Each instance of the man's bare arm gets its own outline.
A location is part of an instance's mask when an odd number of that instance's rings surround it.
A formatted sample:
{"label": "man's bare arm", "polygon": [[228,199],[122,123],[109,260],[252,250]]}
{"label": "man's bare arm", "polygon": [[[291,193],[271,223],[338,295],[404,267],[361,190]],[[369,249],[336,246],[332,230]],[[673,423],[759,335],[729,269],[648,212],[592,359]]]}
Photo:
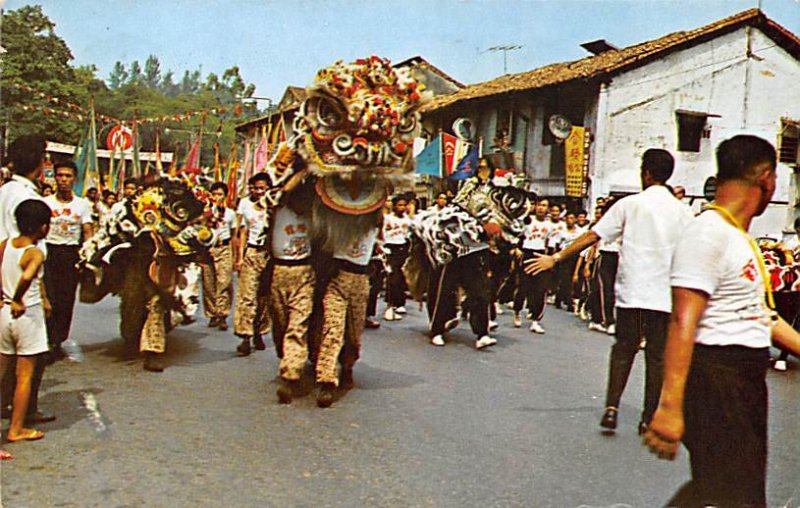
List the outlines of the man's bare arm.
{"label": "man's bare arm", "polygon": [[573,241],[563,250],[551,256],[548,255],[536,254],[534,258],[525,262],[527,265],[524,269],[527,274],[535,275],[543,271],[549,270],[553,268],[557,261],[561,261],[576,255],[598,242],[600,238],[593,230],[589,230]]}

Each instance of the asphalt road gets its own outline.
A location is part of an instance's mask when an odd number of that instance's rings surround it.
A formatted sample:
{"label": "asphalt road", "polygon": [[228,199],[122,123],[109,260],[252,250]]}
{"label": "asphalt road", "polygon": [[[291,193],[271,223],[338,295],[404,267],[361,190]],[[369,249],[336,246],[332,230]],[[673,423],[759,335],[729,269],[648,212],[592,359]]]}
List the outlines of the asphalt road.
{"label": "asphalt road", "polygon": [[[275,398],[277,363],[272,347],[243,359],[235,356],[236,339],[230,333],[207,329],[204,319],[170,333],[165,373],[143,372],[140,361],[122,361],[116,300],[110,298],[93,306],[79,305],[72,334],[86,352],[83,363],[60,362],[47,371],[41,399],[42,408],[59,416],[56,422],[39,426],[47,434],[43,441],[2,445],[17,458],[2,463],[2,501],[6,507],[391,506],[463,507],[468,506],[661,506],[689,476],[685,449],[675,462],[660,461],[643,449],[636,432],[642,395],[642,359],[638,359],[621,406],[619,431],[612,437],[601,435],[598,424],[602,411],[610,336],[588,331],[577,318],[549,307],[543,323],[548,332],[542,336],[511,327],[509,313],[500,316],[499,345],[484,351],[476,351],[466,324],[451,334],[446,348],[431,347],[424,336],[425,322],[414,304],[405,320],[366,331],[362,357],[355,370],[356,387],[329,409],[317,409],[312,394],[284,407]],[[787,373],[770,372],[770,453],[767,500],[771,506],[800,506],[800,364],[794,358]]]}

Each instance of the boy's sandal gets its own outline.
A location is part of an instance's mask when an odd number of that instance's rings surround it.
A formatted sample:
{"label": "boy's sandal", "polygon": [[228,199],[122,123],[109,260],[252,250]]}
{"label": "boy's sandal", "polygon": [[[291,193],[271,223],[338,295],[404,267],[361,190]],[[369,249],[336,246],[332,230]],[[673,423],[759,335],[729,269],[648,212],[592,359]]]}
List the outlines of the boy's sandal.
{"label": "boy's sandal", "polygon": [[4,450],[0,450],[0,460],[10,460],[14,458],[12,454]]}
{"label": "boy's sandal", "polygon": [[44,438],[44,433],[38,430],[31,429],[29,432],[20,436],[13,440],[9,435],[8,438],[8,442],[31,441],[38,440]]}

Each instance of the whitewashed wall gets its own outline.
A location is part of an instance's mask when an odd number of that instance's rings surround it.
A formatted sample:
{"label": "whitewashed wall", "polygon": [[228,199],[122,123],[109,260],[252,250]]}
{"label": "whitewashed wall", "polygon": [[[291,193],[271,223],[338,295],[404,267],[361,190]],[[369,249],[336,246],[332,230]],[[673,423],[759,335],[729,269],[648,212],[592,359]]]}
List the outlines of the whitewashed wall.
{"label": "whitewashed wall", "polygon": [[[754,54],[762,60],[746,58],[747,45],[746,30],[744,28],[691,48],[673,53],[659,60],[617,76],[600,94],[596,109],[595,142],[591,154],[592,195],[608,194],[612,182],[628,181],[638,171],[641,154],[649,147],[668,149],[676,157],[676,170],[670,183],[686,187],[688,195],[702,195],[703,182],[715,173],[714,148],[723,140],[739,133],[755,134],[777,143],[781,116],[800,119],[800,63],[758,30],[751,28],[751,42]],[[702,139],[700,152],[678,152],[678,126],[675,112],[679,109],[721,115],[707,119],[711,129],[710,139]],[[754,233],[776,232],[789,223],[785,205],[779,213],[771,211],[765,219],[754,224]],[[790,200],[790,169],[781,165],[775,201]]]}

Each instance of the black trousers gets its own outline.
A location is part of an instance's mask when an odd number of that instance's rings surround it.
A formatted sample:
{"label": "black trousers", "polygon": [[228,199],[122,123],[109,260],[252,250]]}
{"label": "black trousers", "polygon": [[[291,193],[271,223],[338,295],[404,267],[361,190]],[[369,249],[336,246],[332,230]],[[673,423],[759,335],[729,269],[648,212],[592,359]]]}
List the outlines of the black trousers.
{"label": "black trousers", "polygon": [[368,271],[370,279],[370,290],[368,298],[366,314],[367,317],[375,317],[377,310],[377,303],[380,291],[385,278],[385,274],[382,260],[378,258],[371,260],[368,266]]}
{"label": "black trousers", "polygon": [[523,262],[519,263],[519,277],[520,282],[518,290],[514,300],[514,309],[515,313],[519,313],[523,308],[526,298],[528,307],[534,321],[540,321],[544,315],[547,293],[551,283],[553,273],[547,270],[536,275],[529,275],[524,272],[524,261],[533,258],[535,253],[544,253],[544,251],[527,250],[523,250]]}
{"label": "black trousers", "polygon": [[578,261],[577,258],[572,258],[563,261],[557,265],[556,271],[558,279],[558,284],[556,296],[556,307],[564,303],[570,311],[572,308],[575,288],[572,282],[574,271]]}
{"label": "black trousers", "polygon": [[684,406],[685,430],[683,442],[689,453],[692,479],[681,488],[667,505],[683,507],[703,507],[709,505],[724,507],[766,507],[765,491],[767,456],[767,413],[768,405],[766,375],[769,359],[769,348],[753,349],[737,346],[716,347],[696,345],[686,387]]}
{"label": "black trousers", "polygon": [[407,243],[400,245],[383,245],[388,251],[387,261],[389,266],[387,277],[386,300],[388,306],[395,307],[401,307],[405,305],[406,301],[405,291],[407,287],[402,269],[409,252],[409,246]]}
{"label": "black trousers", "polygon": [[488,261],[490,272],[490,317],[492,320],[496,319],[496,312],[494,304],[500,300],[500,293],[501,289],[509,278],[511,267],[511,256],[507,252],[497,253],[490,252],[488,255]]}
{"label": "black trousers", "polygon": [[614,313],[615,305],[615,293],[614,288],[618,268],[619,254],[615,252],[600,251],[600,256],[598,268],[600,305],[599,309],[604,326],[608,326],[615,323],[615,317]]}
{"label": "black trousers", "polygon": [[456,259],[445,266],[435,268],[431,275],[427,303],[427,308],[432,336],[443,334],[445,330],[445,323],[456,317],[458,304],[458,288],[462,287],[467,295],[466,302],[470,325],[473,332],[478,338],[488,334],[489,308],[491,291],[490,287],[489,270],[486,258],[488,251],[482,250]]}
{"label": "black trousers", "polygon": [[647,342],[645,349],[645,388],[643,410],[641,416],[641,422],[649,423],[658,405],[663,379],[663,357],[670,313],[644,309],[621,308],[617,307],[616,340],[611,350],[606,401],[606,406],[618,407],[630,374],[631,369],[642,338],[646,338]]}
{"label": "black trousers", "polygon": [[[777,292],[773,294],[775,300],[776,310],[781,317],[790,325],[794,327],[796,330],[800,330],[800,293],[796,292]],[[787,350],[779,348],[781,352],[777,360],[787,360],[789,355]]]}
{"label": "black trousers", "polygon": [[79,279],[79,272],[76,266],[79,260],[79,246],[56,245],[47,243],[48,255],[45,263],[44,282],[47,294],[52,307],[50,317],[46,320],[48,339],[51,349],[57,349],[69,337]]}

